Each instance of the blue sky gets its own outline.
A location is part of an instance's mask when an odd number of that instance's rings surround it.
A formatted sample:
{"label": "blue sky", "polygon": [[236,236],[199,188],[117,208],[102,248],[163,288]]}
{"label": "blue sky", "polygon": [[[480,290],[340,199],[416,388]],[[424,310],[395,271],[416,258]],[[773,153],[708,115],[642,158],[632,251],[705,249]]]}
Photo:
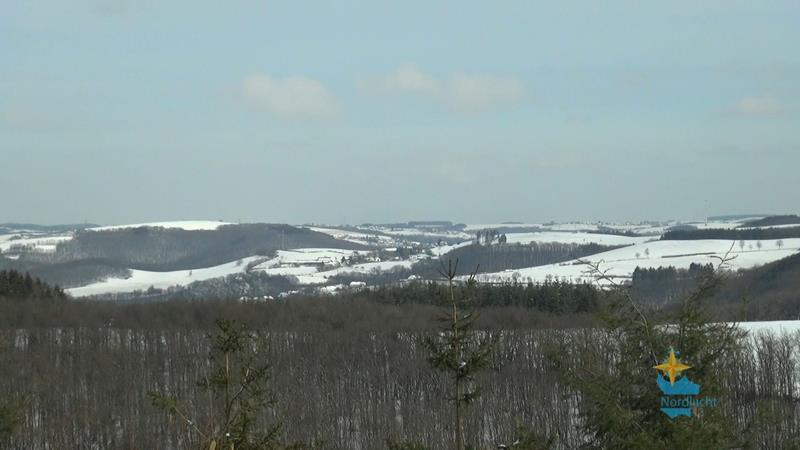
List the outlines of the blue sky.
{"label": "blue sky", "polygon": [[467,222],[700,218],[710,214],[746,212],[796,212],[800,147],[798,111],[800,107],[800,3],[727,1],[491,2],[311,2],[95,0],[25,2],[4,2],[0,29],[0,221],[52,223],[77,222],[116,223],[199,218],[251,221],[353,223],[445,218]]}

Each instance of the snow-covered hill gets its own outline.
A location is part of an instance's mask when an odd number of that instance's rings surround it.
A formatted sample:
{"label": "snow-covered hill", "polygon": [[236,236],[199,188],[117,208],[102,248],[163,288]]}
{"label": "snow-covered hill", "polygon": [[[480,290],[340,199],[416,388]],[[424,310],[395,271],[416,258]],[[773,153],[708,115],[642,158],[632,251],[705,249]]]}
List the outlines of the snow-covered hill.
{"label": "snow-covered hill", "polygon": [[[751,218],[730,220],[650,222],[615,224],[608,222],[456,224],[445,222],[422,222],[402,224],[351,226],[342,227],[321,225],[307,226],[302,231],[316,236],[308,248],[296,248],[292,245],[283,246],[283,232],[280,226],[262,229],[275,235],[276,245],[265,253],[261,244],[243,247],[234,255],[221,257],[209,262],[210,266],[196,265],[193,270],[173,270],[187,267],[165,267],[165,271],[130,270],[130,278],[96,278],[67,291],[76,297],[189,285],[193,282],[214,279],[246,271],[288,277],[297,287],[330,285],[343,275],[371,275],[402,268],[406,277],[418,262],[431,258],[447,259],[449,252],[473,244],[480,235],[482,245],[499,245],[500,235],[507,244],[556,243],[567,245],[583,245],[624,246],[617,249],[595,254],[583,259],[598,264],[611,276],[624,282],[637,267],[652,268],[671,266],[684,269],[694,263],[704,264],[715,263],[730,250],[730,269],[750,268],[780,259],[800,251],[800,239],[752,241],[712,240],[659,240],[660,234],[674,227],[685,229],[735,229]],[[10,264],[24,260],[47,261],[41,258],[36,259],[31,255],[53,253],[60,243],[77,243],[74,232],[6,229],[0,237],[0,255]],[[560,263],[480,274],[479,280],[486,282],[528,281],[541,282],[552,279],[580,282],[592,281],[586,266],[576,259]],[[206,230],[224,232],[220,227],[234,223],[198,220],[144,223],[95,227],[88,230],[100,232],[152,227],[189,231]],[[485,229],[493,240],[487,244]],[[198,238],[192,237],[188,244],[195,245]],[[251,233],[263,233],[257,226]],[[113,247],[115,242],[103,242]]]}
{"label": "snow-covered hill", "polygon": [[561,263],[500,272],[481,274],[479,280],[489,282],[525,281],[542,282],[553,279],[575,282],[587,282],[593,279],[583,261],[599,264],[602,270],[607,270],[607,275],[622,280],[630,278],[636,267],[649,268],[668,267],[687,268],[692,264],[715,264],[727,254],[731,259],[727,266],[732,270],[751,268],[784,258],[800,251],[800,239],[784,239],[781,247],[774,242],[761,243],[762,248],[758,248],[758,241],[744,241],[744,248],[740,247],[739,241],[713,240],[655,241],[642,243],[593,255],[580,260],[573,260]]}
{"label": "snow-covered hill", "polygon": [[207,221],[200,220],[196,221],[179,221],[157,222],[104,226],[101,227],[89,228],[93,231],[105,231],[146,227],[189,230],[215,230],[224,225],[233,225],[233,223],[220,221]]}
{"label": "snow-covered hill", "polygon": [[264,258],[255,256],[212,267],[190,270],[163,272],[158,272],[138,270],[131,270],[132,275],[127,278],[112,278],[85,286],[66,290],[66,292],[74,297],[82,297],[114,293],[125,293],[139,290],[144,291],[152,287],[158,289],[164,289],[175,286],[186,286],[194,282],[218,278],[245,271],[249,264],[263,259]]}

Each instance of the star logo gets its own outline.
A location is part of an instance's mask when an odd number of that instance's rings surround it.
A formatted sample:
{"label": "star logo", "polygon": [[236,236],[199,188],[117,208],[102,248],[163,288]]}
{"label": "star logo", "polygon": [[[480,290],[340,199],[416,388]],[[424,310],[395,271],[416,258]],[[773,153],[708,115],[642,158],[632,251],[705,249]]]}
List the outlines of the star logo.
{"label": "star logo", "polygon": [[669,377],[670,385],[674,385],[676,379],[680,374],[681,372],[691,368],[691,366],[684,364],[676,357],[674,349],[670,348],[670,353],[666,361],[661,364],[652,367],[664,373],[662,375]]}

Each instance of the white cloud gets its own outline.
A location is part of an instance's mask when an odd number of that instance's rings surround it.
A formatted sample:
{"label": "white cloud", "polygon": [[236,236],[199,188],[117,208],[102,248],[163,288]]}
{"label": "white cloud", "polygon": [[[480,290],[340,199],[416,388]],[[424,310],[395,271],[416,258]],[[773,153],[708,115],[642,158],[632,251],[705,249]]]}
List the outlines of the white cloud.
{"label": "white cloud", "polygon": [[522,85],[518,80],[511,78],[480,76],[474,76],[463,74],[455,74],[448,83],[448,98],[452,106],[463,112],[477,112],[504,104],[510,104],[521,100],[523,93]]}
{"label": "white cloud", "polygon": [[746,97],[741,99],[735,103],[734,108],[735,111],[741,114],[759,116],[767,116],[778,115],[784,111],[783,106],[775,99],[769,96],[759,96],[755,97]]}
{"label": "white cloud", "polygon": [[440,88],[438,82],[432,77],[422,72],[412,63],[401,66],[385,78],[385,86],[387,89],[405,92],[412,92],[432,94],[438,92]]}
{"label": "white cloud", "polygon": [[524,98],[524,90],[520,81],[515,78],[457,73],[443,79],[439,79],[422,71],[416,66],[412,64],[406,64],[399,67],[391,73],[384,77],[378,85],[383,91],[403,94],[408,93],[423,95],[435,100],[460,113],[477,113],[501,106],[516,103]]}
{"label": "white cloud", "polygon": [[281,78],[275,78],[261,74],[254,74],[249,76],[242,82],[241,91],[243,97],[249,102],[255,106],[281,118],[299,120],[305,119],[326,118],[334,116],[339,112],[339,106],[335,98],[320,81],[308,77],[296,76]]}

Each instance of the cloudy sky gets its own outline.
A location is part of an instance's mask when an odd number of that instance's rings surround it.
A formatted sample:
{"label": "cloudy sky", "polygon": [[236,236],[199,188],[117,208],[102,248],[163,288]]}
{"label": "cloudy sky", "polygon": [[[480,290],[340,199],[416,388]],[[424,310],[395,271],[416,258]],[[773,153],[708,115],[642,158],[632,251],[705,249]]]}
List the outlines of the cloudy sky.
{"label": "cloudy sky", "polygon": [[654,2],[635,1],[395,2],[357,1],[317,2],[138,0],[3,0],[0,16],[0,222],[66,223],[86,221],[105,224],[180,219],[215,219],[301,223],[352,223],[439,219],[471,222],[699,218],[714,214],[798,212],[800,178],[800,2],[715,0]]}

